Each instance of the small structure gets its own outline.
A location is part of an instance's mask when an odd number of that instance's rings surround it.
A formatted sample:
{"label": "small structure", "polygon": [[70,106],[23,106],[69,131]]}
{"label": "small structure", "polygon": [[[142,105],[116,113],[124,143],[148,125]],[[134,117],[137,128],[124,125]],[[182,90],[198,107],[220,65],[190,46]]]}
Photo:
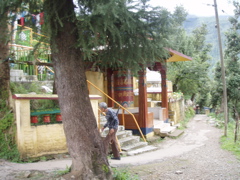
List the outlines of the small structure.
{"label": "small structure", "polygon": [[[48,95],[26,94],[14,94],[13,97],[14,101],[17,130],[17,143],[19,152],[22,159],[30,157],[37,157],[47,155],[55,154],[64,153],[68,152],[66,142],[66,138],[64,132],[62,123],[50,124],[46,123],[41,125],[31,125],[30,100],[39,99],[45,99],[58,100],[58,95],[52,95],[46,94]],[[96,120],[98,119],[98,100],[102,98],[97,95],[89,95]]]}

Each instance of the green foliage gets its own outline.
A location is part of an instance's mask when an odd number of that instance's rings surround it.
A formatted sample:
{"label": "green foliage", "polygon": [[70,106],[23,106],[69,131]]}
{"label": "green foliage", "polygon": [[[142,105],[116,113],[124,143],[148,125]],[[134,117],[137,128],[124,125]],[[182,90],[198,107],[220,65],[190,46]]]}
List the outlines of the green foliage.
{"label": "green foliage", "polygon": [[[240,107],[240,102],[239,104],[240,96],[239,90],[240,88],[240,63],[239,59],[240,49],[240,34],[239,32],[240,28],[240,24],[239,20],[240,14],[239,2],[234,2],[235,9],[234,12],[235,13],[233,17],[229,18],[229,23],[230,21],[231,26],[226,33],[226,47],[225,51],[226,71],[226,77],[227,95],[228,107],[230,118],[234,118],[237,123],[239,121]],[[213,102],[214,106],[219,105],[220,107],[220,103],[224,103],[222,101],[222,97],[223,87],[222,82],[218,80],[221,78],[221,71],[220,66],[217,66],[215,73],[215,79],[216,81],[215,86],[216,90],[213,91],[213,98],[214,96]],[[236,137],[239,130],[238,127],[234,133],[235,133]]]}
{"label": "green foliage", "polygon": [[219,114],[213,113],[209,113],[211,114],[207,115],[215,119],[215,126],[218,128],[222,128],[220,129],[224,128],[224,114],[222,113],[217,113]]}
{"label": "green foliage", "polygon": [[[18,30],[16,34],[15,40],[16,44],[27,46],[31,46],[31,31],[28,29],[24,29],[22,30]],[[19,26],[18,29],[21,29]]]}
{"label": "green foliage", "polygon": [[70,172],[71,171],[71,167],[66,166],[65,170],[60,170],[56,172],[57,177],[58,176],[62,176]]}
{"label": "green foliage", "polygon": [[13,121],[14,117],[13,119],[13,113],[12,115],[11,111],[7,112],[5,112],[3,118],[1,118],[0,125],[0,132],[3,132],[8,129],[12,126]]}
{"label": "green foliage", "polygon": [[[198,27],[203,23],[207,25],[207,30],[208,32],[206,36],[206,43],[208,43],[212,45],[212,47],[209,53],[209,54],[211,57],[208,62],[210,65],[210,69],[208,72],[210,79],[213,79],[214,74],[214,70],[216,66],[216,65],[219,61],[219,47],[217,34],[217,30],[215,27],[216,23],[216,19],[215,16],[207,17],[199,17],[190,15],[186,20],[184,23],[184,28],[186,29],[187,33],[191,33],[192,31]],[[227,30],[228,29],[230,24],[228,20],[229,16],[219,16],[220,25],[222,38],[222,43],[223,41],[224,42],[226,38],[225,38],[224,34]],[[223,48],[225,48],[225,44],[223,43]]]}
{"label": "green foliage", "polygon": [[109,167],[108,166],[104,164],[103,166],[102,164],[102,170],[107,173],[109,172]]}
{"label": "green foliage", "polygon": [[[68,10],[63,10],[66,6],[62,0],[60,4],[53,1],[44,1],[45,5],[45,10],[48,15],[47,20],[49,22],[48,26],[49,34],[53,42],[59,30],[64,27],[63,17],[65,17],[75,24],[77,29],[76,36],[76,42],[72,45],[79,48],[84,56],[83,59],[92,62],[103,69],[108,67],[130,69],[133,73],[142,68],[142,64],[145,67],[150,65],[158,59],[164,59],[169,56],[168,52],[164,48],[172,46],[168,40],[174,28],[173,23],[173,18],[167,10],[159,7],[153,8],[146,4],[138,3],[140,4],[128,4],[129,1],[125,0],[112,0],[108,1],[100,0],[101,1],[92,0],[90,1],[77,1],[79,9],[77,16],[75,16],[73,6],[68,3]],[[54,45],[54,51],[58,51]]]}
{"label": "green foliage", "polygon": [[26,83],[10,82],[10,87],[12,94],[27,94],[33,92],[35,92],[37,94],[42,94],[43,92],[41,90],[41,84],[40,84],[37,82]]}
{"label": "green foliage", "polygon": [[227,136],[222,136],[221,139],[221,146],[222,148],[232,152],[240,159],[240,143],[238,140],[235,144],[234,139],[234,132],[235,124],[234,122],[230,122],[228,125],[228,132]]}
{"label": "green foliage", "polygon": [[190,99],[195,100],[197,104],[199,104],[202,106],[206,106],[205,98],[201,98],[204,96],[207,97],[210,89],[211,89],[210,83],[210,79],[208,77],[208,71],[209,65],[208,60],[211,58],[208,54],[211,48],[210,44],[206,44],[206,36],[207,32],[206,25],[202,23],[202,26],[198,27],[193,31],[192,35],[187,35],[183,29],[178,33],[173,35],[172,39],[175,43],[175,49],[183,53],[192,57],[193,59],[192,61],[180,62],[168,63],[168,70],[167,75],[169,80],[173,81],[173,92],[179,91],[183,93],[185,97],[190,97]]}
{"label": "green foliage", "polygon": [[[239,92],[240,82],[239,72],[240,73],[239,69],[240,69],[239,55],[240,51],[240,33],[239,35],[240,23],[238,22],[239,16],[239,4],[238,2],[234,2],[235,10],[235,14],[234,16],[229,18],[228,26],[224,26],[224,29],[228,31],[226,33],[225,31],[225,36],[221,36],[224,38],[225,42],[224,44],[226,48],[225,49],[225,63],[227,92],[228,100],[228,106],[230,106],[230,108],[233,108],[239,109],[237,101],[238,102],[240,98]],[[223,86],[221,78],[222,73],[221,72],[221,67],[219,63],[217,63],[215,70],[214,78],[215,82],[213,84],[212,93],[211,91],[212,97],[212,106],[215,107],[220,106],[222,101],[223,91]],[[229,25],[230,23],[230,27],[229,29]],[[221,28],[223,27],[222,25]],[[231,109],[229,110],[232,111]]]}
{"label": "green foliage", "polygon": [[180,126],[179,129],[183,129],[187,128],[187,123],[194,117],[195,113],[194,109],[192,108],[194,107],[189,107],[189,108],[185,110],[185,116],[184,120],[180,122]]}
{"label": "green foliage", "polygon": [[0,122],[0,158],[10,160],[14,162],[18,162],[20,159],[19,153],[17,147],[16,143],[15,145],[16,132],[13,114],[11,111],[3,113],[2,111],[0,112],[4,114],[4,117],[1,117]]}
{"label": "green foliage", "polygon": [[139,177],[137,175],[133,175],[126,169],[122,169],[112,168],[113,172],[113,174],[114,180],[139,180]]}

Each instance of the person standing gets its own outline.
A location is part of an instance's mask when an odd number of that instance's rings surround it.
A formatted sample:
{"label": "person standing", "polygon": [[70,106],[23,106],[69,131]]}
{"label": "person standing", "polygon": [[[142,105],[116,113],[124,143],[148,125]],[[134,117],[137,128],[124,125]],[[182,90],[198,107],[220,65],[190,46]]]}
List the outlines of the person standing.
{"label": "person standing", "polygon": [[107,127],[109,128],[109,131],[103,142],[104,143],[104,147],[106,155],[108,155],[109,145],[110,142],[111,144],[113,155],[114,156],[110,159],[119,160],[121,159],[119,151],[118,146],[116,135],[118,129],[119,121],[119,120],[116,113],[112,108],[108,108],[106,103],[105,102],[101,102],[100,104],[99,102],[99,106],[102,112],[105,112],[107,121],[105,125],[103,126],[102,131]]}

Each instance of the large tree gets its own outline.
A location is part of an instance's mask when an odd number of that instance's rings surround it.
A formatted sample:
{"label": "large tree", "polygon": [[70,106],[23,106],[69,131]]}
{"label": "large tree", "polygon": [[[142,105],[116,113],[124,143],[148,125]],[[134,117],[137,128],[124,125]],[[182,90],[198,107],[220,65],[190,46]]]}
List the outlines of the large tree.
{"label": "large tree", "polygon": [[[68,149],[72,159],[71,173],[66,176],[70,176],[74,175],[76,179],[112,179],[107,157],[104,153],[101,137],[98,131],[96,122],[89,99],[86,79],[84,65],[86,61],[95,63],[103,69],[109,67],[114,68],[131,69],[134,73],[142,68],[150,65],[157,59],[162,59],[167,56],[164,47],[168,47],[168,36],[171,32],[171,17],[168,11],[161,8],[150,10],[146,3],[131,6],[133,2],[125,0],[81,0],[77,1],[65,0],[51,1],[53,0],[44,0],[44,11],[46,14],[46,22],[48,27],[51,44],[53,63],[55,72],[56,84],[63,121],[64,130],[66,135]],[[134,7],[136,10],[129,10]]]}
{"label": "large tree", "polygon": [[233,3],[235,7],[234,13],[233,17],[229,18],[230,24],[231,22],[231,27],[226,34],[226,44],[225,57],[227,60],[226,72],[227,80],[227,93],[230,112],[232,112],[234,118],[236,122],[235,131],[235,142],[236,142],[238,138],[240,111],[240,92],[239,94],[240,86],[240,63],[239,59],[240,49],[240,32],[239,34],[240,26],[239,18],[240,16],[240,3],[234,1]]}
{"label": "large tree", "polygon": [[[11,7],[11,3],[7,1],[1,1],[0,4],[1,8],[0,9],[0,25],[1,23],[0,30],[0,109],[2,110],[9,106],[8,102],[9,94],[9,89],[10,73],[10,69],[8,61],[9,57],[9,49],[8,44],[10,40],[10,31],[8,21],[8,14]],[[0,112],[0,119],[5,114],[1,114]],[[0,111],[3,112],[5,111]]]}
{"label": "large tree", "polygon": [[1,118],[1,114],[3,117],[5,113],[4,109],[8,109],[10,105],[9,101],[10,89],[10,71],[9,60],[15,56],[11,54],[9,54],[9,44],[11,43],[12,39],[12,35],[15,30],[14,31],[13,26],[14,20],[15,22],[17,18],[17,14],[25,10],[30,11],[29,7],[30,7],[32,12],[36,11],[36,8],[40,9],[41,0],[1,0],[0,3],[0,57],[0,111],[0,120]]}
{"label": "large tree", "polygon": [[[206,104],[205,100],[207,99],[205,95],[207,95],[210,87],[209,84],[208,72],[210,56],[208,54],[211,48],[211,44],[206,44],[206,37],[207,31],[206,26],[207,25],[203,24],[194,30],[191,35],[187,35],[185,30],[181,30],[178,34],[173,35],[173,40],[175,43],[175,49],[193,58],[193,60],[191,61],[182,62],[168,63],[168,75],[169,79],[173,82],[173,92],[179,91],[183,92],[186,98],[197,101],[196,103],[200,104],[201,107]],[[191,86],[191,88],[188,87]]]}

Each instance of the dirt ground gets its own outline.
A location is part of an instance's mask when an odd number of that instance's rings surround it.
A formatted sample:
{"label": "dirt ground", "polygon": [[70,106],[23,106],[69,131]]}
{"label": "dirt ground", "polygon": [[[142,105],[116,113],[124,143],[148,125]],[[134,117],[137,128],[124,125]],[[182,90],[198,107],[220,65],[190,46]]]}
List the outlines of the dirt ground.
{"label": "dirt ground", "polygon": [[[159,147],[158,150],[134,156],[122,157],[121,161],[110,160],[110,165],[119,169],[126,169],[134,175],[136,175],[142,180],[221,180],[240,180],[240,161],[230,152],[221,149],[220,147],[219,138],[223,135],[222,131],[214,127],[214,121],[205,115],[197,115],[188,123],[188,127],[180,137],[176,139],[164,138],[166,139],[155,145]],[[0,180],[22,180],[27,179],[50,180],[62,180],[64,179],[58,176],[71,165],[71,159],[69,158],[51,161],[34,163],[22,164],[11,163],[0,159]]]}
{"label": "dirt ground", "polygon": [[219,137],[224,134],[222,131],[214,127],[214,122],[209,120],[206,116],[197,115],[193,120],[189,122],[188,127],[185,132],[181,137],[177,139],[164,142],[169,145],[171,141],[175,144],[170,145],[175,148],[176,151],[181,151],[188,146],[190,148],[195,145],[190,151],[184,152],[176,156],[172,156],[164,158],[154,162],[142,165],[130,167],[130,171],[133,172],[141,177],[141,180],[209,180],[240,180],[240,161],[231,153],[220,148]]}

